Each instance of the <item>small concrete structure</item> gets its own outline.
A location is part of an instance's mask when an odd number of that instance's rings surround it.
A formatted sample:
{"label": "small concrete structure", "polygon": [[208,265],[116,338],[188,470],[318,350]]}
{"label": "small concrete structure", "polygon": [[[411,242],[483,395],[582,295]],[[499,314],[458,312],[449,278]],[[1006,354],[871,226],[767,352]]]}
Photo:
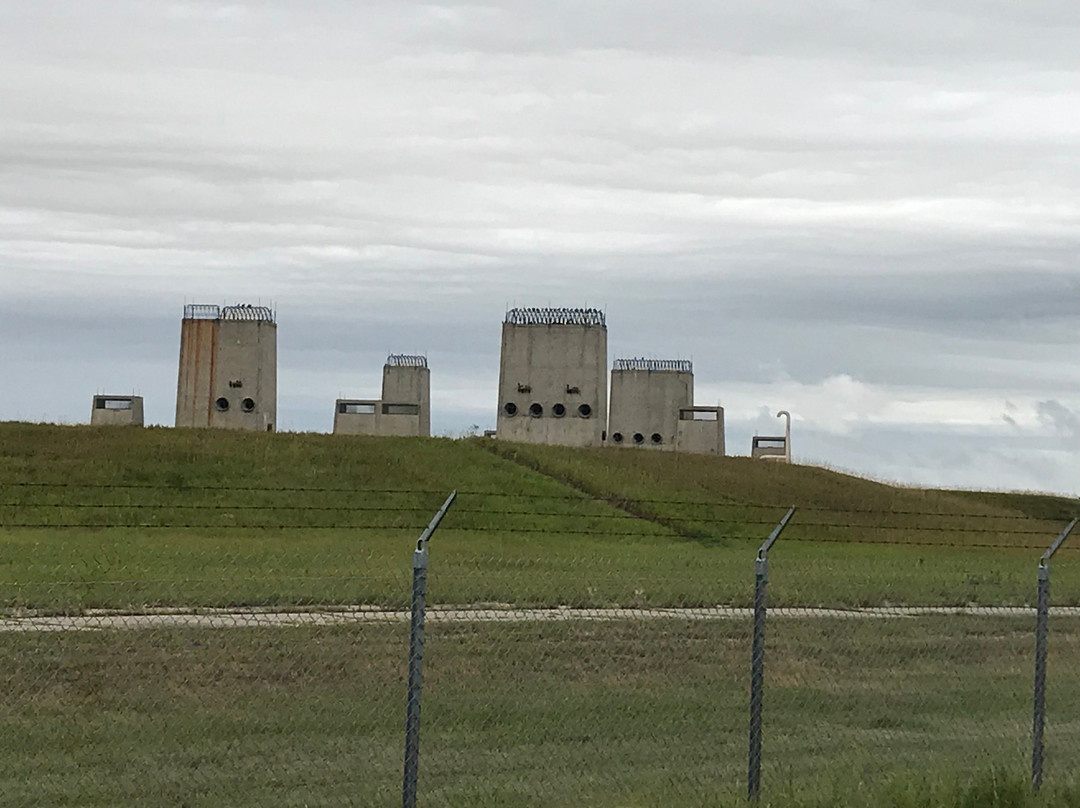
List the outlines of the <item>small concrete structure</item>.
{"label": "small concrete structure", "polygon": [[719,407],[695,407],[693,367],[689,360],[654,360],[642,358],[616,359],[611,372],[611,395],[608,440],[610,445],[720,455],[725,454],[723,409]]}
{"label": "small concrete structure", "polygon": [[393,354],[388,357],[383,369],[382,398],[378,400],[362,399],[340,399],[335,402],[334,434],[430,437],[430,374],[426,357],[417,355]]}
{"label": "small concrete structure", "polygon": [[94,395],[93,404],[90,424],[95,426],[112,425],[135,426],[144,427],[144,408],[142,396],[106,395]]}
{"label": "small concrete structure", "polygon": [[572,446],[600,446],[604,442],[607,410],[607,330],[603,311],[590,308],[514,308],[505,315],[502,332],[496,437],[501,440]]}
{"label": "small concrete structure", "polygon": [[215,305],[186,305],[182,324],[175,424],[179,427],[209,427],[266,431],[273,431],[276,423],[276,325],[273,313],[268,307],[245,305],[219,307]]}
{"label": "small concrete structure", "polygon": [[753,436],[751,458],[770,460],[777,462],[791,463],[790,427],[791,417],[788,411],[779,411],[775,417],[786,417],[785,436]]}
{"label": "small concrete structure", "polygon": [[726,452],[724,411],[723,407],[695,407],[680,408],[675,443],[676,451],[691,453],[724,456]]}

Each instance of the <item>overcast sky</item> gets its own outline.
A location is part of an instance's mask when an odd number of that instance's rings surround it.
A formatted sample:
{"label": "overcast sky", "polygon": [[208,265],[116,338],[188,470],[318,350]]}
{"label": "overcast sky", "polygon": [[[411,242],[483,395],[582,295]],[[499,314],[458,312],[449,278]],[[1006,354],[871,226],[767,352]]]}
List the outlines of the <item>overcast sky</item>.
{"label": "overcast sky", "polygon": [[376,397],[387,352],[427,353],[432,370],[433,430],[445,435],[494,426],[500,323],[509,305],[601,306],[608,314],[610,357],[693,358],[698,402],[727,408],[729,453],[748,455],[751,435],[777,432],[776,409],[792,411],[795,458],[905,483],[1080,493],[1080,5],[1070,0],[739,2],[477,2],[154,2],[150,0],[0,1],[0,419],[87,422],[94,392],[143,394],[150,422],[172,424],[183,303],[272,303],[278,312],[280,429],[329,431],[336,396]]}

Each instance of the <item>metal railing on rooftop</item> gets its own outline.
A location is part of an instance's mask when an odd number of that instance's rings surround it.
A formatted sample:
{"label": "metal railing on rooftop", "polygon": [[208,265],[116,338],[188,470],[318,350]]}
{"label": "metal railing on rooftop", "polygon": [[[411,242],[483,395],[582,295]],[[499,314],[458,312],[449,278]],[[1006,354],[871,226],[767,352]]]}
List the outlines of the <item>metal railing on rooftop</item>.
{"label": "metal railing on rooftop", "polygon": [[516,325],[577,325],[606,327],[606,319],[603,311],[593,308],[515,308],[508,311],[505,318],[506,323]]}

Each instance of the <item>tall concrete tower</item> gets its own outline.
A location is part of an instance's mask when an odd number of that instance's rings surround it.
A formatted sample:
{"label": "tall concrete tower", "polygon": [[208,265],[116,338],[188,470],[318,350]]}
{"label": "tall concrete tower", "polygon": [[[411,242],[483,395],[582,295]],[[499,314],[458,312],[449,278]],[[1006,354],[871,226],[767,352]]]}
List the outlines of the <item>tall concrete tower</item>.
{"label": "tall concrete tower", "polygon": [[605,436],[607,393],[607,333],[604,313],[595,309],[547,308],[524,308],[509,310],[503,323],[496,437],[503,440],[576,446],[600,446]]}
{"label": "tall concrete tower", "polygon": [[[391,354],[387,359],[383,369],[382,394],[383,409],[390,408],[391,412],[385,414],[415,415],[415,420],[404,426],[404,434],[430,437],[430,373],[426,357],[421,355]],[[392,418],[385,423],[397,423]]]}
{"label": "tall concrete tower", "polygon": [[276,424],[276,326],[273,313],[268,307],[245,305],[219,307],[215,305],[188,305],[183,309],[175,425],[179,427],[210,427],[267,431],[273,431]]}

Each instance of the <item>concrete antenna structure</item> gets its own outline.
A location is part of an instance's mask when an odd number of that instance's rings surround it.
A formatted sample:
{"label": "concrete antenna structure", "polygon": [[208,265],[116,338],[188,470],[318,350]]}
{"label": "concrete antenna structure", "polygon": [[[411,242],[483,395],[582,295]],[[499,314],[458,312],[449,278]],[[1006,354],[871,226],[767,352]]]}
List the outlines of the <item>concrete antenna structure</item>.
{"label": "concrete antenna structure", "polygon": [[601,446],[606,436],[607,395],[607,329],[604,312],[593,308],[513,308],[506,312],[502,332],[496,437],[503,440],[575,446]]}
{"label": "concrete antenna structure", "polygon": [[216,305],[186,304],[182,322],[175,423],[177,427],[210,427],[273,432],[276,424],[276,341],[277,329],[274,312],[267,306],[244,304],[220,307]]}

